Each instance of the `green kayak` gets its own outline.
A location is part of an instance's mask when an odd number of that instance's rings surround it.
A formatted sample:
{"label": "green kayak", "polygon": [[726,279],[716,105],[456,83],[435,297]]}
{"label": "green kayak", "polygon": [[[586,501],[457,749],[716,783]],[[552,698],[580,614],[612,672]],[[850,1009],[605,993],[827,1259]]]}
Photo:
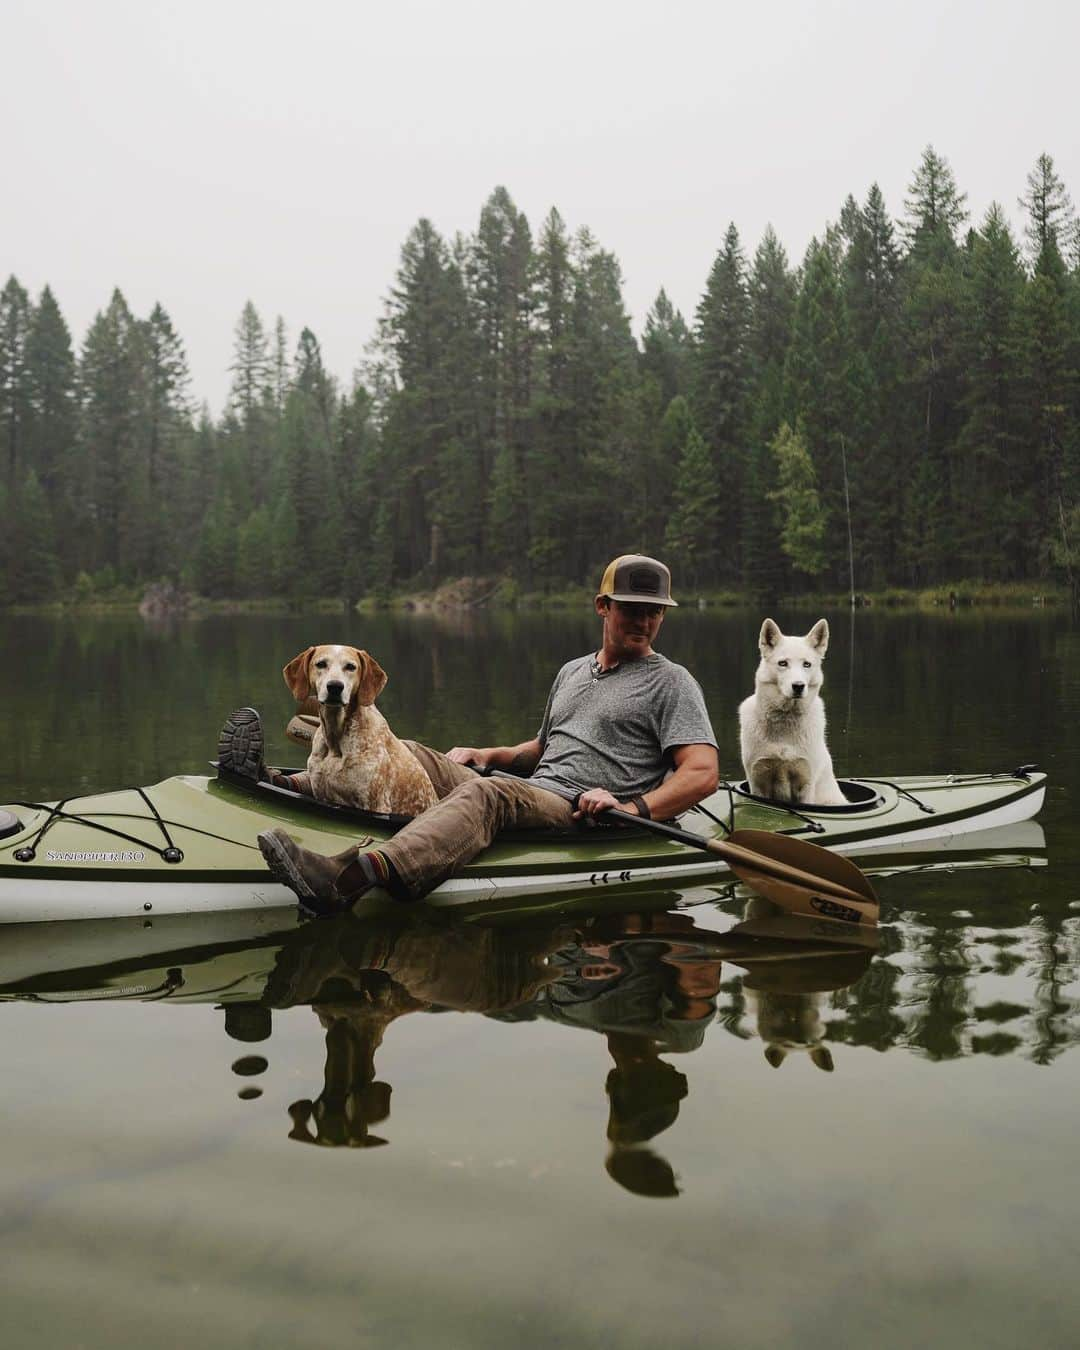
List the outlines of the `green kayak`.
{"label": "green kayak", "polygon": [[[326,805],[280,787],[199,776],[177,776],[154,785],[46,803],[18,801],[0,808],[0,922],[11,923],[274,908],[295,903],[292,893],[275,882],[265,868],[255,840],[260,831],[279,824],[308,848],[330,855],[360,838],[388,839],[405,821]],[[706,838],[722,838],[733,829],[769,830],[803,839],[852,856],[948,848],[954,839],[1030,819],[1040,810],[1045,794],[1045,775],[1025,765],[1013,772],[841,780],[846,806],[789,806],[752,797],[745,784],[727,784],[678,822],[685,829]],[[556,834],[536,831],[507,834],[427,898],[433,905],[468,905],[586,889],[645,885],[684,887],[731,877],[721,860],[694,847],[623,825],[603,825]]]}

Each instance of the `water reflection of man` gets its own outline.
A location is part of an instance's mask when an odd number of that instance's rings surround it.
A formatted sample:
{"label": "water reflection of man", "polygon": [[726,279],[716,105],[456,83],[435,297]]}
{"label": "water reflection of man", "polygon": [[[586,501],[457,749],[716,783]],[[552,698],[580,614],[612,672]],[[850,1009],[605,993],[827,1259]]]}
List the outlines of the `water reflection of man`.
{"label": "water reflection of man", "polygon": [[714,1015],[722,965],[693,941],[695,926],[689,915],[661,914],[599,920],[583,942],[564,948],[555,959],[561,967],[560,978],[540,989],[532,1003],[505,1016],[507,1021],[540,1018],[603,1033],[613,1065],[604,1086],[609,1100],[607,1173],[631,1193],[654,1198],[679,1194],[672,1167],[646,1144],[674,1124],[689,1087],[685,1075],[659,1057],[666,1053],[687,1053],[700,1047]]}

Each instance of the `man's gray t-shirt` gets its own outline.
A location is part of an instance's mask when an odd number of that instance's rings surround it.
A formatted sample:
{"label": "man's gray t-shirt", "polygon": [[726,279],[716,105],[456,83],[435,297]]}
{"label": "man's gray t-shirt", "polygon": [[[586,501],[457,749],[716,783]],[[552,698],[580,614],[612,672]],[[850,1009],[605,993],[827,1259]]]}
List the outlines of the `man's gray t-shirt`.
{"label": "man's gray t-shirt", "polygon": [[671,752],[679,746],[693,744],[717,745],[700,686],[686,669],[657,653],[625,662],[597,676],[591,655],[570,661],[556,674],[538,735],[542,748],[541,758],[529,782],[573,800],[586,789],[604,787],[622,801],[655,788],[673,766]]}

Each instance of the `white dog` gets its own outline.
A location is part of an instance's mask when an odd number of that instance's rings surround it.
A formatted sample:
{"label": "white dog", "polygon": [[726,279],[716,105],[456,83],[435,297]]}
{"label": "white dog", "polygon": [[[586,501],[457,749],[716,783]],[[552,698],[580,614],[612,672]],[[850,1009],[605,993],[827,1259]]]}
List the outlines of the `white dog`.
{"label": "white dog", "polygon": [[754,695],[744,700],[739,709],[741,751],[745,775],[753,795],[779,800],[817,805],[843,805],[846,801],[837,783],[825,738],[825,713],[819,694],[823,682],[822,665],[830,633],[826,619],[819,620],[805,637],[785,636],[771,618],[765,619],[758,638],[761,658],[756,674]]}

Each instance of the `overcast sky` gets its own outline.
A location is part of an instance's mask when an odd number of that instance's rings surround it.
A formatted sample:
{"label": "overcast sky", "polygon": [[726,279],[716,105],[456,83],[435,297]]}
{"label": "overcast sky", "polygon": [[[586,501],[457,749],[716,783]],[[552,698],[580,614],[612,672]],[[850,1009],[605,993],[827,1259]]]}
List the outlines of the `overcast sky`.
{"label": "overcast sky", "polygon": [[536,230],[550,206],[556,205],[571,229],[585,224],[620,260],[636,329],[661,285],[690,320],[728,221],[735,220],[749,255],[770,220],[794,261],[852,192],[860,201],[876,179],[894,217],[926,143],[949,159],[977,222],[994,198],[1020,223],[1016,200],[1038,153],[1049,151],[1072,194],[1080,198],[1080,121],[1077,92],[1080,6],[1050,0],[944,0],[727,3],[471,0],[306,0],[183,0],[0,0],[0,112],[5,130],[0,215],[0,273],[14,273],[33,294],[50,283],[78,343],[116,285],[142,316],[160,299],[187,345],[195,393],[218,412],[227,393],[233,326],[248,297],[268,322],[284,315],[293,343],[303,324],[316,331],[329,369],[347,381],[371,336],[408,230],[423,214],[445,235],[473,230],[487,194],[503,183]]}

